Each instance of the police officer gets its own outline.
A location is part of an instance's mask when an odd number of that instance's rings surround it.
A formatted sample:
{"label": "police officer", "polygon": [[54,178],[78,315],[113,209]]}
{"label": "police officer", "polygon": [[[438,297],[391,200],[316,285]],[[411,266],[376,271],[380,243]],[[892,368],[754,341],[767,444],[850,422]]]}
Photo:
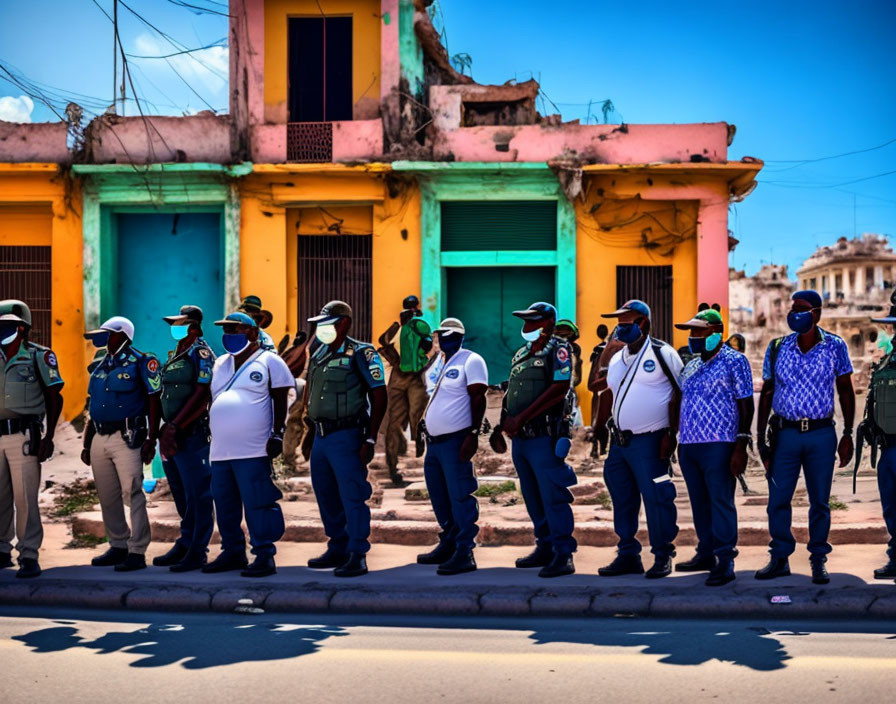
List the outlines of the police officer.
{"label": "police officer", "polygon": [[696,554],[692,559],[676,564],[676,571],[686,572],[709,571],[706,586],[721,586],[735,579],[734,560],[737,554],[737,514],[734,500],[736,479],[746,471],[747,454],[754,411],[752,374],[747,358],[722,342],[723,322],[720,313],[706,308],[684,324],[676,324],[676,328],[689,331],[689,350],[694,357],[685,365],[680,377],[682,396],[679,431],[679,463],[687,485],[698,542]]}
{"label": "police officer", "polygon": [[531,554],[516,561],[516,568],[541,567],[539,577],[555,577],[575,573],[573,557],[577,544],[573,536],[574,522],[571,504],[573,498],[569,488],[578,482],[572,468],[564,462],[565,452],[560,451],[559,429],[572,376],[571,350],[567,342],[554,334],[557,314],[553,305],[537,301],[524,310],[516,311],[512,314],[524,321],[521,333],[525,343],[512,358],[509,382],[503,401],[501,418],[491,437],[492,447],[498,452],[506,449],[501,432],[512,438],[512,457],[528,513],[534,525],[536,548]]}
{"label": "police officer", "polygon": [[[814,584],[826,584],[830,580],[825,565],[831,546],[827,541],[831,520],[829,503],[835,459],[839,455],[841,468],[847,465],[854,452],[852,435],[855,410],[855,396],[851,380],[852,368],[846,344],[841,338],[819,327],[823,298],[814,290],[794,292],[787,322],[793,333],[770,342],[765,355],[757,425],[758,446],[769,480],[768,514],[770,538],[770,562],[755,574],[757,579],[770,579],[791,574],[788,559],[795,549],[795,540],[791,530],[791,502],[802,467],[810,504],[808,548]],[[836,387],[844,420],[843,436],[838,443],[834,420],[834,393]],[[771,442],[767,442],[767,431],[770,427]]]}
{"label": "police officer", "polygon": [[[430,326],[421,316],[418,297],[412,295],[405,298],[402,303],[403,309],[400,314],[399,349],[399,365],[392,367],[388,384],[388,420],[385,434],[386,461],[392,481],[399,485],[404,480],[397,469],[398,458],[402,443],[405,429],[410,424],[412,435],[417,436],[419,422],[428,400],[425,381],[423,375],[429,361],[428,353],[432,347],[432,332]],[[423,447],[418,447],[418,456],[422,454]]]}
{"label": "police officer", "polygon": [[320,556],[307,561],[310,568],[335,568],[334,575],[341,577],[356,577],[367,573],[366,554],[369,550],[370,510],[366,503],[372,492],[367,476],[367,466],[373,457],[377,434],[387,408],[387,398],[382,361],[372,346],[347,337],[352,321],[352,310],[347,303],[335,300],[326,304],[319,315],[308,320],[316,324],[315,335],[321,343],[310,356],[306,388],[308,423],[313,432],[307,433],[302,446],[303,456],[310,461],[311,481],[328,541],[327,550]]}
{"label": "police officer", "polygon": [[426,408],[422,422],[427,445],[424,469],[426,484],[435,515],[441,529],[438,546],[430,552],[417,557],[418,564],[437,564],[439,575],[451,575],[476,570],[476,564],[473,556],[479,511],[476,496],[477,483],[471,459],[477,451],[479,434],[486,408],[486,393],[488,386],[488,374],[485,360],[479,355],[463,347],[465,332],[464,324],[456,318],[446,318],[435,331],[444,363],[434,391]]}
{"label": "police officer", "polygon": [[[874,570],[874,579],[896,579],[896,353],[893,348],[892,335],[896,330],[896,290],[893,291],[889,315],[871,320],[890,330],[882,329],[879,334],[880,340],[887,339],[884,348],[884,356],[872,369],[864,418],[859,431],[859,448],[864,440],[875,446],[880,452],[877,468],[878,485],[884,518],[890,538],[887,551],[888,561],[883,567]],[[857,453],[855,472],[857,471],[861,452]]]}
{"label": "police officer", "polygon": [[614,529],[619,538],[618,555],[610,565],[600,568],[598,572],[602,577],[644,573],[640,556],[641,546],[636,537],[641,503],[643,499],[651,548],[655,561],[644,576],[652,580],[670,575],[675,551],[673,542],[678,532],[675,501],[676,491],[671,479],[670,459],[675,449],[681,396],[677,380],[683,364],[672,346],[650,337],[651,313],[647,304],[639,300],[630,300],[617,310],[602,317],[619,318],[615,336],[626,345],[614,354],[609,363],[607,379],[612,399],[610,420],[603,414],[598,419],[598,425],[610,423],[611,445],[604,467],[604,478],[613,503]]}
{"label": "police officer", "polygon": [[154,566],[168,566],[172,572],[184,572],[200,568],[206,563],[207,547],[214,527],[209,454],[209,439],[208,410],[210,399],[210,386],[215,355],[202,336],[203,311],[197,306],[186,305],[181,307],[179,314],[165,317],[173,339],[177,341],[176,348],[161,369],[161,412],[164,425],[161,430],[160,441],[163,468],[181,520],[181,535],[169,552],[153,559]]}
{"label": "police officer", "polygon": [[[160,400],[161,382],[157,357],[133,348],[134,327],[131,321],[121,316],[113,316],[97,329],[84,334],[96,347],[107,349],[104,357],[91,373],[88,390],[88,408],[90,419],[85,434],[81,460],[92,468],[110,547],[104,554],[91,560],[93,566],[114,566],[116,571],[131,571],[146,568],[145,552],[150,540],[150,527],[142,485],[144,464],[149,464],[154,457],[160,417]],[[123,508],[128,502],[130,506],[131,526],[129,530]]]}
{"label": "police officer", "polygon": [[273,318],[273,314],[268,310],[264,309],[260,297],[253,295],[248,295],[242,299],[241,303],[237,310],[246,313],[255,320],[258,328],[258,343],[261,348],[270,351],[275,351],[276,349],[273,338],[266,331],[272,322]]}
{"label": "police officer", "polygon": [[[54,451],[53,438],[63,402],[60,392],[63,386],[55,354],[49,349],[28,341],[32,320],[30,308],[20,300],[0,300],[0,353],[3,363],[0,369],[0,568],[12,566],[12,539],[16,536],[19,567],[16,577],[31,578],[42,574],[37,558],[43,535],[38,503],[40,485],[41,463],[50,457]],[[41,438],[42,422],[45,428]]]}

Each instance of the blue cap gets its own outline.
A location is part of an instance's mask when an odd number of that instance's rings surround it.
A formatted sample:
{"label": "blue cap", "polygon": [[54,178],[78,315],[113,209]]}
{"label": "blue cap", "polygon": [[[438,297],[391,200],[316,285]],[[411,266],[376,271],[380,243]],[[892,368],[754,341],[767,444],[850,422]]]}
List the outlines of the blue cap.
{"label": "blue cap", "polygon": [[229,314],[222,320],[215,321],[214,325],[221,326],[231,324],[245,324],[254,327],[258,327],[255,320],[245,313],[241,312],[234,312]]}
{"label": "blue cap", "polygon": [[632,299],[623,304],[621,307],[612,313],[602,314],[602,317],[607,318],[617,318],[623,314],[629,312],[636,312],[650,319],[651,317],[651,312],[649,306],[641,300],[636,299]]}
{"label": "blue cap", "polygon": [[821,308],[823,304],[820,294],[814,290],[801,290],[792,294],[792,300],[803,300],[809,303],[814,308]]}
{"label": "blue cap", "polygon": [[513,311],[513,315],[524,320],[542,320],[549,319],[556,320],[557,314],[556,308],[551,304],[544,302],[535,302],[524,310]]}

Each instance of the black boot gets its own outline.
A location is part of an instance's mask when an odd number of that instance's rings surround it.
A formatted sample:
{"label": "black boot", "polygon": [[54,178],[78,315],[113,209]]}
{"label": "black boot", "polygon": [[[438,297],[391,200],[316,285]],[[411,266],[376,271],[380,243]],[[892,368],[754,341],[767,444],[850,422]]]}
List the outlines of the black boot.
{"label": "black boot", "polygon": [[515,561],[516,568],[527,568],[544,567],[550,564],[554,556],[553,549],[548,546],[542,545],[538,545],[530,554]]}
{"label": "black boot", "polygon": [[242,577],[264,577],[272,575],[276,573],[276,568],[273,556],[256,556],[253,562],[240,572]]}
{"label": "black boot", "polygon": [[825,560],[810,560],[812,576],[812,583],[821,585],[830,583],[830,578],[825,566]]}
{"label": "black boot", "polygon": [[19,563],[20,567],[16,573],[16,578],[34,578],[40,576],[41,570],[37,558],[20,558]]}
{"label": "black boot", "polygon": [[115,566],[124,562],[128,555],[128,552],[126,548],[122,548],[110,547],[105,553],[91,560],[91,565],[99,567],[111,566]]}
{"label": "black boot", "polygon": [[736,579],[733,560],[722,560],[711,570],[705,582],[705,586],[722,586]]}
{"label": "black boot", "polygon": [[11,553],[7,552],[0,552],[0,569],[15,566],[11,556]]}
{"label": "black boot", "polygon": [[368,572],[366,561],[366,557],[364,553],[359,553],[353,552],[349,554],[345,563],[334,570],[334,576],[347,578],[361,576]]}
{"label": "black boot", "polygon": [[645,578],[650,579],[657,579],[667,577],[672,573],[673,567],[672,558],[671,556],[665,557],[656,556],[654,565],[645,572]]}
{"label": "black boot", "polygon": [[184,547],[179,543],[175,543],[169,551],[162,555],[154,558],[152,562],[153,566],[165,567],[169,567],[178,563],[184,560],[188,553],[188,549]]}
{"label": "black boot", "polygon": [[314,569],[331,569],[340,566],[345,563],[348,558],[348,554],[342,550],[333,548],[328,546],[327,550],[320,556],[307,560],[307,567]]}
{"label": "black boot", "polygon": [[437,574],[442,575],[453,575],[475,571],[477,568],[472,549],[458,549],[448,560],[441,563],[437,569]]}
{"label": "black boot", "polygon": [[204,567],[207,562],[206,552],[197,553],[190,551],[184,557],[181,561],[170,566],[169,570],[174,573],[183,573],[198,570]]}
{"label": "black boot", "polygon": [[400,488],[405,486],[408,484],[403,480],[403,475],[396,469],[390,469],[389,475],[392,482],[396,487]]}
{"label": "black boot", "polygon": [[222,552],[211,562],[200,569],[204,573],[211,574],[246,569],[248,562],[245,553],[237,552]]}
{"label": "black boot", "polygon": [[610,565],[605,566],[598,569],[598,575],[606,577],[612,577],[633,574],[644,574],[643,564],[639,555],[617,555]]}
{"label": "black boot", "polygon": [[790,571],[788,557],[778,558],[771,557],[767,565],[755,573],[755,578],[759,580],[767,580],[790,575]]}
{"label": "black boot", "polygon": [[131,553],[129,552],[126,556],[125,560],[115,566],[114,569],[117,572],[128,572],[140,570],[147,567],[144,554]]}
{"label": "black boot", "polygon": [[[887,564],[880,568],[874,570],[874,579],[892,579],[896,578],[896,560],[890,559]],[[6,565],[0,565],[1,567]]]}
{"label": "black boot", "polygon": [[712,571],[716,566],[716,560],[714,555],[702,556],[697,554],[689,560],[677,563],[675,566],[675,571],[680,572],[691,572]]}
{"label": "black boot", "polygon": [[545,566],[539,571],[538,576],[544,578],[551,578],[573,574],[575,569],[572,553],[556,553],[553,557],[551,563]]}
{"label": "black boot", "polygon": [[439,565],[446,562],[454,556],[456,548],[453,542],[449,541],[440,541],[436,547],[429,552],[421,554],[417,556],[417,564],[426,565]]}

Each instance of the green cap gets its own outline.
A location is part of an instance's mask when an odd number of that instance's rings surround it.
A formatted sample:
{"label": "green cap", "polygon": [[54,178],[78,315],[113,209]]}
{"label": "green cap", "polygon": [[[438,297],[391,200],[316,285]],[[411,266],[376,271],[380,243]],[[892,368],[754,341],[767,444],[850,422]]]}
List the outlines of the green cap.
{"label": "green cap", "polygon": [[699,329],[717,326],[723,326],[723,322],[720,312],[710,308],[699,312],[690,320],[685,323],[679,324],[675,324],[676,328],[684,330],[691,329]]}

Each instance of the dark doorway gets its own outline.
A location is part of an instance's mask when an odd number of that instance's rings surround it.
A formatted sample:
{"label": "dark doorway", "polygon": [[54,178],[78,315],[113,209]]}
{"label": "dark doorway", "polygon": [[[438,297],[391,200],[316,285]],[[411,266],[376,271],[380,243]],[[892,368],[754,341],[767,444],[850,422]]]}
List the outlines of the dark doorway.
{"label": "dark doorway", "polygon": [[617,266],[616,271],[616,291],[617,307],[629,300],[636,299],[644,301],[650,307],[652,316],[651,333],[654,337],[672,343],[672,265],[664,266]]}
{"label": "dark doorway", "polygon": [[51,246],[0,246],[0,299],[17,299],[25,302],[32,312],[32,329],[29,337],[35,343],[51,347],[51,302],[52,286],[51,263]]}
{"label": "dark doorway", "polygon": [[298,329],[308,329],[307,319],[317,315],[328,301],[336,299],[345,301],[351,306],[354,314],[351,337],[368,343],[371,339],[372,265],[372,235],[298,235],[298,308],[299,314]]}
{"label": "dark doorway", "polygon": [[318,122],[352,120],[352,17],[293,17],[288,19],[288,102],[290,122]]}

